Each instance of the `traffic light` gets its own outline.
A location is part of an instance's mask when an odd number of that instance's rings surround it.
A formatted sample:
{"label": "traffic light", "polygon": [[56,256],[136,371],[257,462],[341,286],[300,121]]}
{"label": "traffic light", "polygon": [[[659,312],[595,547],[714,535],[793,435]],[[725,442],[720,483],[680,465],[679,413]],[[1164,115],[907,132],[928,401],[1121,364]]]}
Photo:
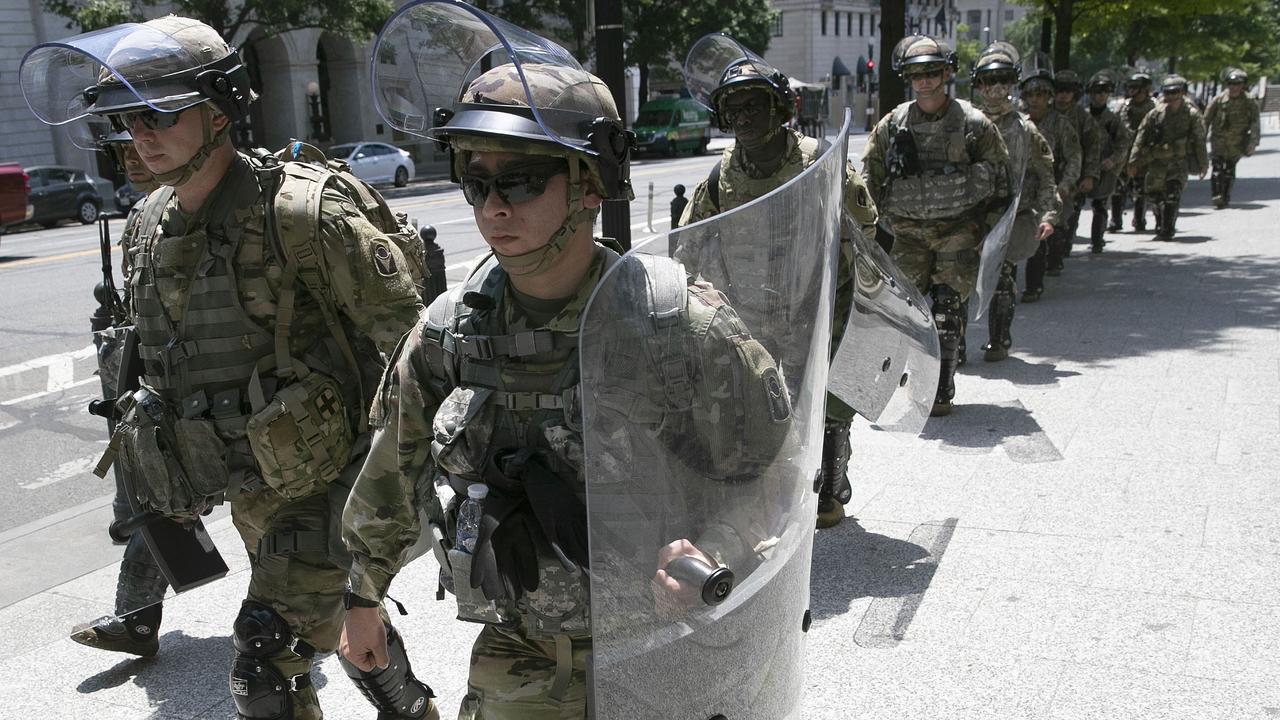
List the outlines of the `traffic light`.
{"label": "traffic light", "polygon": [[875,69],[875,64],[874,60],[868,60],[866,63],[866,70],[868,74],[873,74]]}

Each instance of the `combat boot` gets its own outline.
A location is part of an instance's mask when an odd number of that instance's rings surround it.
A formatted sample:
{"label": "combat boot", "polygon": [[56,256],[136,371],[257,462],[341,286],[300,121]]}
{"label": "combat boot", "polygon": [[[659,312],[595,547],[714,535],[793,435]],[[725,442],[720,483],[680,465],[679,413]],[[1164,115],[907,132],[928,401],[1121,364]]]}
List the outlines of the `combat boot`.
{"label": "combat boot", "polygon": [[162,606],[158,604],[126,615],[122,617],[108,616],[75,627],[70,639],[82,645],[112,652],[120,652],[145,657],[154,657],[159,651],[158,637],[159,626],[162,614]]}
{"label": "combat boot", "polygon": [[956,367],[954,361],[943,360],[940,365],[939,382],[934,402],[931,409],[930,417],[938,417],[950,415],[954,407],[953,400],[955,392],[954,377]]}
{"label": "combat boot", "polygon": [[958,352],[964,326],[962,312],[962,304],[959,294],[952,288],[946,285],[934,285],[931,290],[933,301],[933,313],[939,339],[941,361],[937,392],[930,416],[941,416],[950,414],[955,391],[954,378],[958,363]]}
{"label": "combat boot", "polygon": [[1027,303],[1036,302],[1041,296],[1043,289],[1043,280],[1045,272],[1047,253],[1047,242],[1041,242],[1033,256],[1026,261],[1026,271],[1025,290],[1021,298],[1022,302]]}
{"label": "combat boot", "polygon": [[1123,216],[1125,200],[1125,196],[1118,192],[1111,197],[1111,220],[1106,230],[1110,232],[1120,232],[1123,228]]}
{"label": "combat boot", "polygon": [[849,436],[850,423],[829,420],[825,423],[818,492],[819,497],[816,527],[822,529],[833,527],[845,519],[845,505],[851,498],[851,487],[847,472],[851,451]]}
{"label": "combat boot", "polygon": [[1135,197],[1134,201],[1133,232],[1145,232],[1147,228],[1145,212],[1145,198],[1140,195]]}
{"label": "combat boot", "polygon": [[1091,253],[1096,254],[1102,253],[1105,243],[1104,235],[1107,218],[1105,205],[1103,200],[1098,200],[1093,202],[1093,209],[1091,231]]}
{"label": "combat boot", "polygon": [[1015,307],[1016,281],[1013,273],[1006,262],[1001,274],[991,301],[988,319],[989,341],[984,347],[984,361],[991,362],[1001,361],[1008,357],[1011,344],[1011,328]]}

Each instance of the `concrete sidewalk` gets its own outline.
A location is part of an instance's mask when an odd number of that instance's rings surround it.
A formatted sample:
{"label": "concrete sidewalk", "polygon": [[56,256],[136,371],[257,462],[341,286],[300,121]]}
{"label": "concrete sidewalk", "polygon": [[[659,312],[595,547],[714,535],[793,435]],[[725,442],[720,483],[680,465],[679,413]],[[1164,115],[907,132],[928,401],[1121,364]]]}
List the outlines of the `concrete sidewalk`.
{"label": "concrete sidewalk", "polygon": [[[1211,209],[1207,181],[1192,181],[1175,243],[1153,243],[1151,234],[1113,233],[1104,255],[1090,255],[1083,239],[1038,304],[1018,306],[1012,358],[992,365],[981,361],[985,325],[970,325],[970,363],[960,371],[955,414],[929,422],[921,439],[896,439],[863,424],[854,428],[852,520],[816,536],[803,717],[807,719],[1129,719],[1248,720],[1280,717],[1280,252],[1280,136],[1268,135],[1256,157],[1241,162],[1233,209]],[[247,585],[244,551],[225,517],[210,526],[233,570],[228,578],[166,602],[160,656],[147,661],[93,651],[65,639],[72,625],[105,613],[114,598],[116,568],[112,565],[0,609],[0,672],[10,680],[0,690],[0,718],[234,718],[225,683],[231,655],[230,626]],[[417,673],[439,693],[443,717],[452,717],[463,692],[474,626],[456,621],[451,601],[434,601],[436,567],[429,556],[408,567],[392,589],[412,614],[394,619],[405,636]],[[328,718],[371,718],[375,715],[329,656],[314,674]],[[28,566],[57,562],[63,548],[31,543]]]}

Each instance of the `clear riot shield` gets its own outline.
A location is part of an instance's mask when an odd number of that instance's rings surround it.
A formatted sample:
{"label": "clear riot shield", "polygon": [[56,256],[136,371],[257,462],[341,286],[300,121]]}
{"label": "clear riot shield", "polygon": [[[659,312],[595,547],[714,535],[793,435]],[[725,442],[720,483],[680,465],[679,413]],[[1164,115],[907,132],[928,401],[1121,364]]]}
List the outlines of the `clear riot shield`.
{"label": "clear riot shield", "polygon": [[[645,718],[798,718],[816,495],[813,488],[820,460],[845,146],[844,135],[811,167],[774,192],[744,206],[672,232],[676,245],[718,249],[716,283],[751,334],[725,337],[723,327],[688,322],[683,269],[664,257],[669,238],[661,234],[641,243],[605,274],[585,311],[579,343],[590,557],[593,651],[590,671],[593,711],[598,720]],[[721,321],[734,314],[721,308]]]}
{"label": "clear riot shield", "polygon": [[1024,176],[1030,147],[1029,135],[1019,123],[1015,123],[1017,130],[1012,133],[1003,133],[1010,159],[1008,171],[1013,195],[1012,201],[986,235],[980,247],[980,267],[970,304],[971,319],[976,322],[985,315],[995,291],[1002,265],[1007,254],[1015,218],[1022,193]]}
{"label": "clear riot shield", "polygon": [[91,114],[103,115],[119,109],[138,107],[140,103],[156,111],[172,112],[191,107],[205,100],[198,90],[198,73],[203,62],[170,35],[156,28],[131,22],[57,41],[39,44],[29,50],[22,59],[19,74],[24,99],[37,118],[49,125],[68,125],[73,143],[84,149],[97,149],[91,132],[97,125],[72,122]]}
{"label": "clear riot shield", "polygon": [[833,354],[828,390],[881,429],[909,435],[918,435],[928,419],[936,393],[940,362],[940,345],[932,313],[924,298],[877,243],[866,238],[855,224],[845,232],[851,232],[857,249],[854,261],[854,303],[841,344]]}

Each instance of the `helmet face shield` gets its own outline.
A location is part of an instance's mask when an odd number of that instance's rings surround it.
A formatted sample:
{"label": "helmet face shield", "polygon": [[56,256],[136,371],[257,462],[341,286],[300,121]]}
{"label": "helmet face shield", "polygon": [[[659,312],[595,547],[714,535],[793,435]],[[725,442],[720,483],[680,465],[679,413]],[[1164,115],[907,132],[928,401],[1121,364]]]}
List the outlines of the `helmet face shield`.
{"label": "helmet face shield", "polygon": [[159,29],[139,24],[124,24],[59,41],[37,45],[25,54],[20,67],[20,81],[25,101],[36,117],[48,125],[63,125],[90,114],[105,115],[128,110],[149,109],[161,112],[173,112],[191,107],[208,99],[201,94],[199,77],[206,63],[195,56],[177,40]]}
{"label": "helmet face shield", "polygon": [[733,38],[723,33],[713,33],[704,36],[695,43],[686,57],[683,69],[685,83],[693,98],[714,112],[720,96],[726,89],[736,86],[756,85],[769,90],[782,104],[789,102],[790,88],[787,78],[777,69]]}
{"label": "helmet face shield", "polygon": [[[398,130],[414,135],[442,139],[456,132],[551,141],[590,155],[599,155],[602,149],[625,153],[625,142],[611,93],[560,45],[456,0],[424,0],[407,5],[391,17],[378,36],[373,49],[372,78],[375,106],[380,116]],[[602,117],[616,122],[617,134],[595,122]],[[480,76],[510,64],[509,72],[490,73],[492,78],[476,83]]]}

